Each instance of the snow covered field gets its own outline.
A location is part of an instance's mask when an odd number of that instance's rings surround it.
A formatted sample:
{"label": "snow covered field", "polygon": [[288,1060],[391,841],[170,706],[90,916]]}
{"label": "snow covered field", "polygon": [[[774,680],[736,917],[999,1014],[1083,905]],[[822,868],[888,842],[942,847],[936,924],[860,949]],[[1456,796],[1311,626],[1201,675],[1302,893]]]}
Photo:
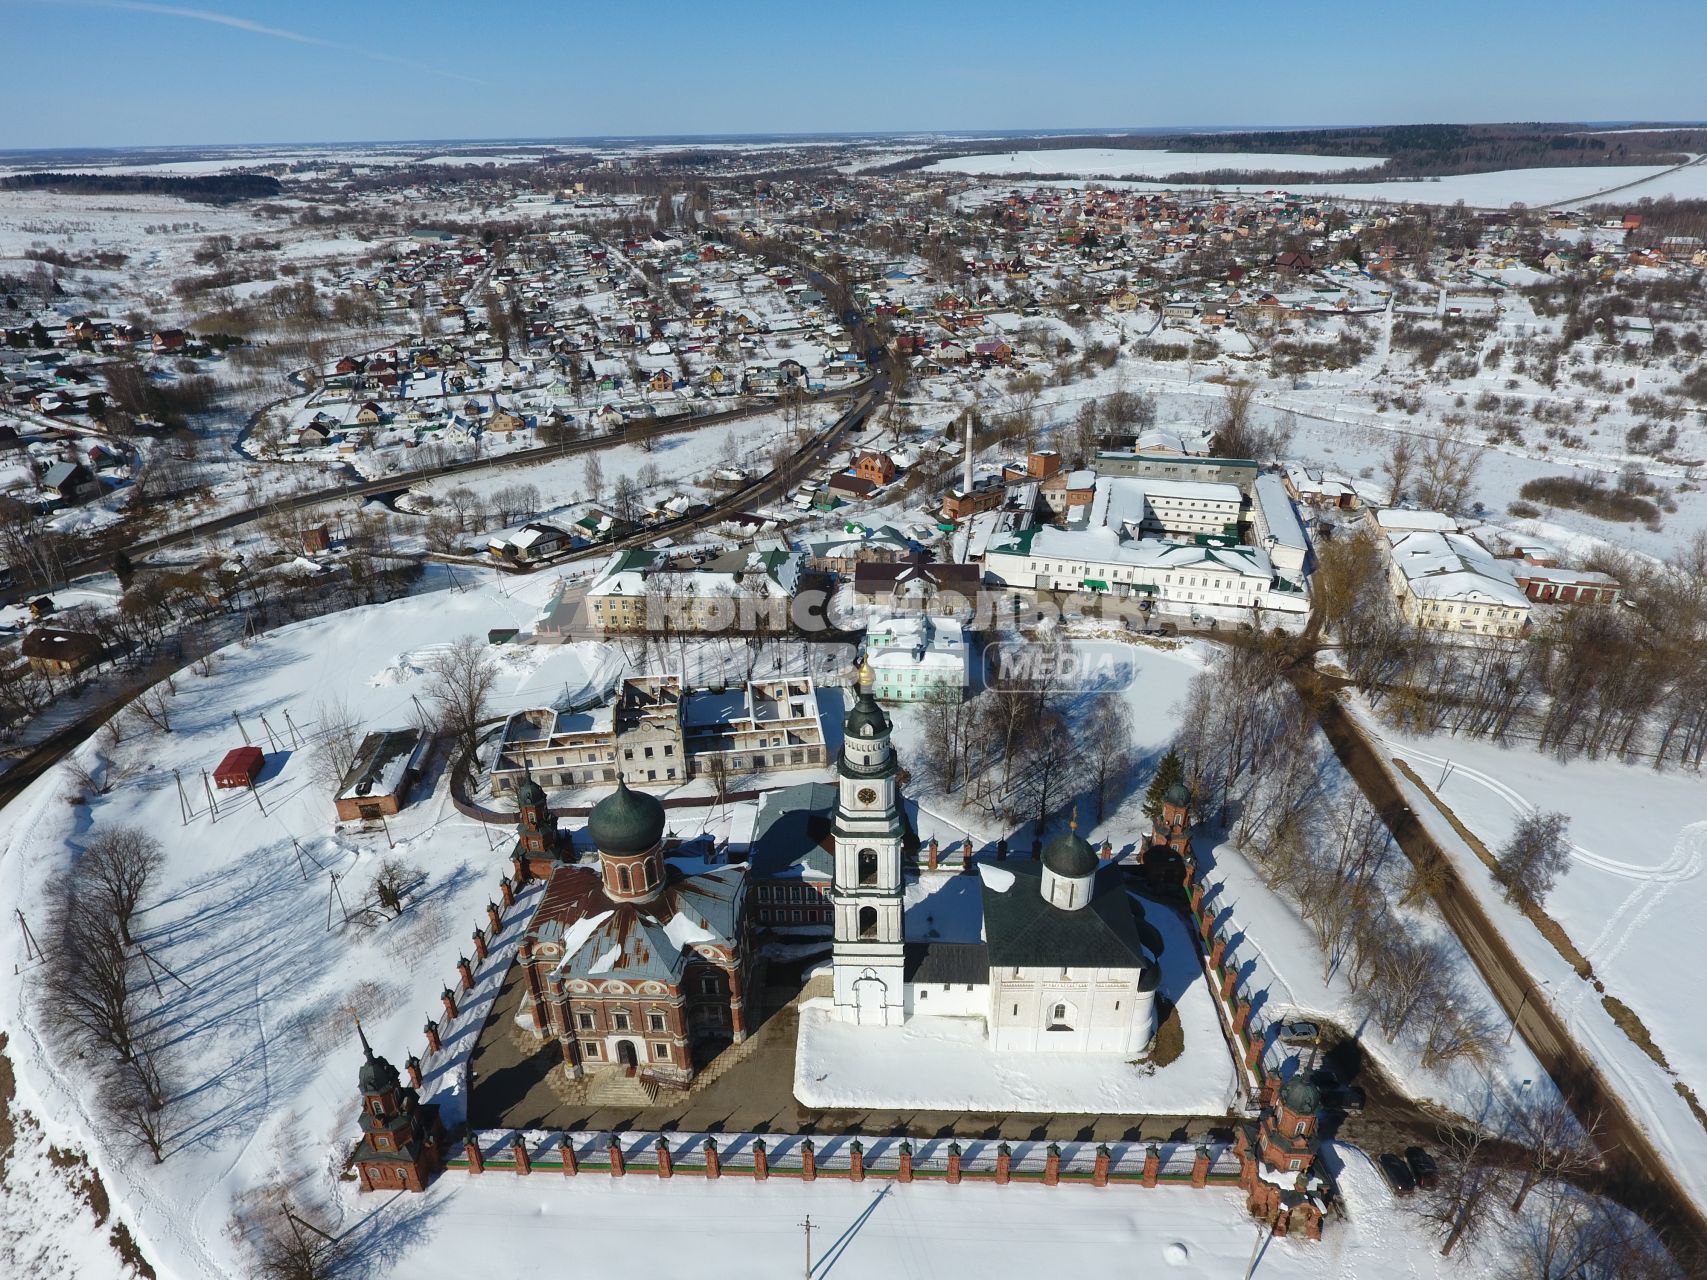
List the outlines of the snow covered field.
{"label": "snow covered field", "polygon": [[1299,154],[1200,152],[1113,148],[1069,148],[1052,150],[1022,150],[1014,152],[946,158],[930,166],[928,171],[986,175],[1025,173],[1074,173],[1123,177],[1164,177],[1175,174],[1220,171],[1284,172],[1291,171],[1331,173],[1379,166],[1384,158]]}
{"label": "snow covered field", "polygon": [[[1529,749],[1447,737],[1417,740],[1375,726],[1390,757],[1405,761],[1491,852],[1507,840],[1520,814],[1536,808],[1565,812],[1571,818],[1572,864],[1544,905],[1591,964],[1606,993],[1633,1008],[1671,1068],[1661,1069],[1615,1024],[1596,991],[1518,911],[1507,903],[1485,866],[1419,788],[1401,780],[1416,813],[1450,855],[1538,983],[1533,998],[1552,1005],[1613,1078],[1658,1147],[1678,1168],[1707,1169],[1707,1132],[1672,1086],[1681,1080],[1700,1096],[1707,1088],[1707,1035],[1668,974],[1691,971],[1707,957],[1698,920],[1701,876],[1707,868],[1707,802],[1699,776],[1663,773],[1610,761],[1558,761]],[[1707,1204],[1699,1179],[1685,1180]]]}
{"label": "snow covered field", "polygon": [[[1429,178],[1361,182],[1353,181],[1289,182],[1285,188],[1290,193],[1340,199],[1447,205],[1462,201],[1470,207],[1502,209],[1518,203],[1539,207],[1593,203],[1604,194],[1617,190],[1616,201],[1632,201],[1648,196],[1699,194],[1707,180],[1694,166],[1671,172],[1670,167],[1634,165],[1512,169]],[[1113,169],[1083,163],[1043,163],[1041,156],[1073,157],[1074,152],[1020,152],[1011,157],[969,157],[940,162],[934,169],[984,159],[1010,159],[1008,169],[976,168],[958,171],[978,174],[1082,172],[1088,175],[1128,173],[1150,176],[1234,169],[1337,172],[1370,164],[1369,158],[1203,154],[1113,151],[1111,156],[1154,156],[1162,159],[1139,168]],[[1193,184],[1118,177],[1104,183],[1137,190],[1185,190]],[[1226,192],[1260,196],[1275,184],[1258,181],[1202,184]],[[1082,185],[1085,179],[1056,179],[1052,182]],[[1323,167],[1312,163],[1323,159],[1337,162]]]}
{"label": "snow covered field", "polygon": [[[398,1062],[421,1045],[420,1029],[507,865],[507,845],[453,811],[441,778],[382,831],[336,830],[328,791],[310,774],[310,747],[291,748],[284,712],[312,739],[320,702],[343,697],[369,729],[407,725],[425,688],[424,663],[434,648],[493,625],[526,626],[553,578],[432,593],[305,623],[215,655],[210,676],[180,673],[171,705],[172,732],[84,746],[82,755],[98,772],[104,755],[123,759],[131,777],[84,808],[64,802],[65,765],[39,780],[0,817],[0,897],[40,925],[52,888],[90,837],[125,823],[155,833],[166,847],[167,865],[139,920],[149,952],[184,980],[187,990],[166,980],[148,1021],[160,1031],[161,1058],[175,1089],[165,1163],[156,1167],[121,1143],[96,1120],[88,1073],[62,1070],[43,1040],[32,967],[20,936],[10,932],[0,992],[0,1019],[18,1077],[19,1099],[58,1136],[86,1148],[162,1276],[228,1277],[244,1270],[225,1229],[236,1198],[281,1174],[328,1179],[354,1131],[356,1049],[348,1010],[360,1010],[375,1046]],[[590,679],[599,659],[594,646],[506,650],[494,705],[502,711],[535,704]],[[368,881],[386,857],[399,857],[426,878],[400,920],[345,926],[330,891],[329,872],[353,912],[369,899]],[[241,741],[233,710],[269,755],[256,793],[222,793],[217,823],[210,820],[199,774]],[[184,824],[172,770],[183,775],[197,816]],[[262,715],[284,739],[275,751],[262,733]]]}
{"label": "snow covered field", "polygon": [[[722,1280],[798,1276],[804,1265],[803,1219],[813,1219],[813,1277],[1034,1277],[1066,1274],[1063,1245],[1071,1243],[1071,1273],[1241,1280],[1260,1239],[1237,1190],[1212,1189],[1013,1185],[818,1181],[673,1178],[532,1175],[523,1185],[510,1175],[490,1172],[477,1178],[451,1173],[420,1199],[403,1196],[382,1204],[374,1196],[350,1204],[350,1215],[363,1217],[360,1237],[386,1240],[397,1252],[379,1274],[444,1278],[504,1272],[571,1249],[579,1272],[612,1276],[633,1267],[638,1238],[656,1258],[679,1259],[662,1272]],[[1347,1217],[1329,1220],[1323,1240],[1269,1239],[1254,1274],[1261,1280],[1486,1280],[1496,1274],[1496,1258],[1459,1253],[1444,1259],[1417,1219],[1401,1210],[1361,1151],[1326,1144],[1323,1158],[1340,1172]]]}

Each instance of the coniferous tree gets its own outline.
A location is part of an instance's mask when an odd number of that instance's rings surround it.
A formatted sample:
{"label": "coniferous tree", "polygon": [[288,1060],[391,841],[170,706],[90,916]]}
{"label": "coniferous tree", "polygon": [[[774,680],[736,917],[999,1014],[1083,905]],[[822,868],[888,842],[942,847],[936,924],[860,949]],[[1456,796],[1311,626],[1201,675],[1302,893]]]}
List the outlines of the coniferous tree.
{"label": "coniferous tree", "polygon": [[1147,789],[1143,805],[1143,813],[1153,822],[1160,821],[1163,798],[1169,788],[1184,780],[1184,766],[1177,752],[1171,748],[1158,764],[1157,770]]}

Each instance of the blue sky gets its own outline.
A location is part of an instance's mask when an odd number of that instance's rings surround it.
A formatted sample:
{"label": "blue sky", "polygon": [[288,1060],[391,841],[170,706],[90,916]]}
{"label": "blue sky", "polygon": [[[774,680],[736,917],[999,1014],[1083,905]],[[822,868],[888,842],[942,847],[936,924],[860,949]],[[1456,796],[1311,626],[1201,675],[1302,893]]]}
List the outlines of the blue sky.
{"label": "blue sky", "polygon": [[1632,0],[1619,6],[1575,0],[1320,0],[1307,6],[1242,0],[923,0],[830,4],[822,0],[626,3],[404,0],[190,0],[182,5],[116,0],[0,0],[0,31],[7,56],[0,148],[634,134],[932,130],[1513,120],[1700,119],[1707,116],[1698,59],[1707,42],[1707,0]]}

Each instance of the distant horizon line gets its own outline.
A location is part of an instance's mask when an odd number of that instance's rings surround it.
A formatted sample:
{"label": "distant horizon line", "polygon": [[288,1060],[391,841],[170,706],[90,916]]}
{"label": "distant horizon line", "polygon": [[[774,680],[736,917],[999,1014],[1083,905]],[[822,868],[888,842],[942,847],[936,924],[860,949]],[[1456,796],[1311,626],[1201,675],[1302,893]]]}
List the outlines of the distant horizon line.
{"label": "distant horizon line", "polygon": [[465,146],[492,148],[507,146],[554,147],[648,143],[691,143],[789,142],[928,139],[985,140],[1096,136],[1121,137],[1165,136],[1186,134],[1311,132],[1360,128],[1391,128],[1442,123],[1470,125],[1523,124],[1536,128],[1571,126],[1594,132],[1613,128],[1666,130],[1707,128],[1707,121],[1629,120],[1489,121],[1458,122],[1421,120],[1401,123],[1256,124],[1038,127],[1019,129],[932,129],[787,131],[704,133],[626,133],[547,136],[248,141],[242,142],[73,145],[0,149],[0,157],[89,155],[94,156],[149,152],[211,151],[381,147],[406,148]]}

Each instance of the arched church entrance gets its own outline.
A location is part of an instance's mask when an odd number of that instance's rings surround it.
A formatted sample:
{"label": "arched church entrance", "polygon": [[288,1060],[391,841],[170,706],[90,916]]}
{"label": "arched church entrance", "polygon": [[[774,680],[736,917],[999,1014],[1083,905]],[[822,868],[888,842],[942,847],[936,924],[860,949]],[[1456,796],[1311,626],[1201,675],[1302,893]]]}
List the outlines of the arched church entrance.
{"label": "arched church entrance", "polygon": [[860,1024],[882,1024],[884,1020],[884,1009],[887,985],[873,973],[868,971],[854,982],[856,1021]]}
{"label": "arched church entrance", "polygon": [[635,1043],[630,1040],[623,1040],[618,1043],[617,1050],[617,1060],[627,1073],[632,1074],[638,1066],[638,1053]]}

